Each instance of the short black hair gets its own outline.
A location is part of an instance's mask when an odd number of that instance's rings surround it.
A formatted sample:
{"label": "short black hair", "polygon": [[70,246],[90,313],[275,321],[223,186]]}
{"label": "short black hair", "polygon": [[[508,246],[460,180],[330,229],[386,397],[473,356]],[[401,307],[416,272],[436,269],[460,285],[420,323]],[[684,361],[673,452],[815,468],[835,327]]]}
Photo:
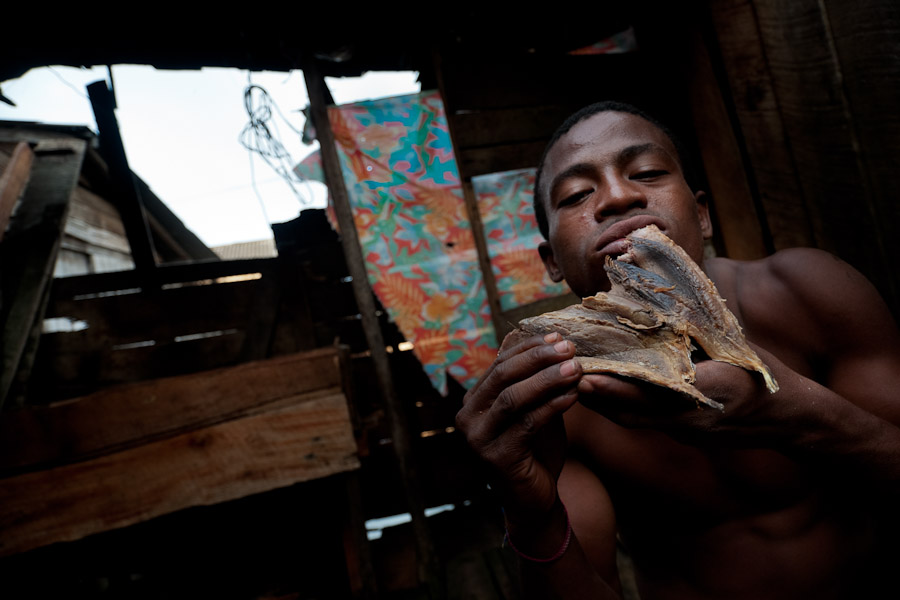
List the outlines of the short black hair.
{"label": "short black hair", "polygon": [[691,159],[682,142],[668,127],[649,114],[633,105],[621,102],[608,100],[591,104],[575,112],[564,121],[554,133],[544,150],[538,165],[535,178],[533,200],[535,216],[541,233],[545,239],[549,239],[549,226],[544,203],[540,190],[541,175],[547,155],[558,140],[572,129],[578,123],[596,114],[604,112],[619,112],[631,114],[640,117],[652,124],[668,137],[675,147],[685,180],[692,191],[697,192],[697,182]]}

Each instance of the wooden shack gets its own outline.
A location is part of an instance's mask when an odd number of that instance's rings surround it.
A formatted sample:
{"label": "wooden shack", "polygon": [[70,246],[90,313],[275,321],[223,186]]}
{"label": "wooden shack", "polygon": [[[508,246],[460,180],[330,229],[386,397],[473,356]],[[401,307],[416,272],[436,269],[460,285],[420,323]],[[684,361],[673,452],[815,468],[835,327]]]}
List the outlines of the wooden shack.
{"label": "wooden shack", "polygon": [[[171,226],[150,224],[146,196],[135,184],[111,127],[101,126],[101,153],[93,158],[85,140],[61,134],[27,141],[35,161],[18,169],[10,152],[0,188],[0,218],[19,197],[35,210],[17,214],[2,242],[3,410],[0,417],[0,587],[4,597],[84,596],[114,598],[516,597],[509,557],[500,547],[503,523],[483,480],[451,427],[465,390],[453,383],[446,398],[436,393],[360,274],[361,258],[347,227],[339,237],[320,211],[306,211],[296,221],[274,227],[277,258],[167,262],[159,253]],[[41,37],[19,27],[0,38],[0,83],[35,66],[136,63],[171,69],[223,66],[305,72],[320,141],[328,141],[325,76],[348,76],[371,70],[417,70],[424,89],[441,91],[476,240],[485,252],[471,190],[473,176],[535,166],[546,141],[567,113],[602,98],[644,105],[684,137],[700,165],[713,207],[718,254],[748,260],[791,246],[823,247],[852,264],[872,280],[897,316],[900,312],[900,217],[900,116],[900,5],[890,2],[707,0],[686,5],[658,2],[558,5],[524,19],[505,10],[425,9],[401,28],[396,15],[335,15],[298,13],[259,28],[244,18],[224,17],[217,28],[150,16],[142,28],[87,30],[48,23]],[[136,269],[52,279],[71,196],[92,160],[105,163],[107,200],[119,211]],[[503,312],[487,265],[482,269],[498,328],[546,304]],[[622,31],[632,31],[637,48],[616,55],[583,50]],[[386,529],[381,539],[367,539],[364,521],[409,512],[412,523]],[[41,334],[45,317],[84,322],[87,328]],[[425,519],[424,508],[446,505],[455,508]],[[332,184],[336,204],[348,208]]]}

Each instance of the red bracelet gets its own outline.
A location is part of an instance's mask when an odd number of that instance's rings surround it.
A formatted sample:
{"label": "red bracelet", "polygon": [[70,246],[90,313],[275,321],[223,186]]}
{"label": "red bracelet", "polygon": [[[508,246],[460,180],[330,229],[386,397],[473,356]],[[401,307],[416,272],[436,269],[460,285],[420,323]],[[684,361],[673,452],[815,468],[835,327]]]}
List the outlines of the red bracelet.
{"label": "red bracelet", "polygon": [[573,531],[569,517],[564,504],[563,509],[566,516],[567,530],[565,538],[559,550],[552,556],[548,558],[537,558],[526,555],[516,548],[511,539],[507,530],[504,537],[504,542],[520,557],[529,561],[540,563],[547,563],[552,562],[560,558],[565,553],[569,546],[572,538]]}

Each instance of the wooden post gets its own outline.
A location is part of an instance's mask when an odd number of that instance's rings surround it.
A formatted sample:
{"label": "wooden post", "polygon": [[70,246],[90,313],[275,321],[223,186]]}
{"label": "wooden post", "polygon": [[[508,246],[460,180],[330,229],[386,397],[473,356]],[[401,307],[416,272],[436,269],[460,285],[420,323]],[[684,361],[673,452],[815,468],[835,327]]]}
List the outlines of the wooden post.
{"label": "wooden post", "polygon": [[[459,156],[457,156],[457,166],[460,177],[466,209],[472,231],[478,257],[479,267],[481,271],[498,345],[503,338],[512,328],[503,318],[496,279],[493,272],[481,217],[470,176],[465,171]],[[459,148],[455,136],[455,130],[451,113],[452,109],[446,98],[442,59],[439,52],[434,52],[432,56],[441,96],[444,101],[445,110],[452,147]]]}
{"label": "wooden post", "polygon": [[28,143],[23,141],[18,143],[8,164],[0,178],[0,242],[3,237],[16,202],[23,192],[29,178],[34,155]]}
{"label": "wooden post", "polygon": [[43,140],[34,148],[35,158],[31,171],[31,177],[20,208],[0,249],[0,270],[3,274],[2,283],[3,304],[0,313],[0,348],[2,352],[2,373],[0,377],[0,408],[10,393],[19,371],[19,379],[26,378],[31,366],[27,360],[39,334],[49,289],[69,207],[69,200],[76,186],[86,148],[85,141],[73,139]]}
{"label": "wooden post", "polygon": [[109,167],[111,183],[114,195],[113,201],[120,211],[136,269],[141,274],[149,277],[155,268],[154,252],[147,219],[133,174],[129,166],[114,111],[114,99],[105,81],[100,80],[87,86],[89,95],[100,135],[101,151]]}
{"label": "wooden post", "polygon": [[406,500],[411,514],[417,553],[417,573],[419,583],[427,585],[434,599],[441,595],[436,557],[424,513],[425,506],[412,454],[411,438],[404,411],[396,392],[382,334],[377,316],[373,293],[368,283],[365,265],[346,189],[343,180],[333,132],[327,115],[327,88],[314,58],[307,54],[302,66],[310,100],[310,115],[320,144],[324,174],[334,205],[340,228],[341,240],[362,322],[388,418],[394,450],[404,484]]}

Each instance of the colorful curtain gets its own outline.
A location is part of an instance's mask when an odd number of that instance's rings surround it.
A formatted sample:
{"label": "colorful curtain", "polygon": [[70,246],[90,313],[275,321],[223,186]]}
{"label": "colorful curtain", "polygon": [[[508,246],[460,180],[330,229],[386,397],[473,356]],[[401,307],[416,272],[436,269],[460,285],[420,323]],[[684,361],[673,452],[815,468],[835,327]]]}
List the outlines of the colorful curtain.
{"label": "colorful curtain", "polygon": [[448,373],[466,387],[472,385],[496,356],[497,344],[470,223],[468,219],[442,103],[437,91],[329,108],[329,118],[333,128],[369,278],[374,291],[406,339],[414,344],[413,350],[433,384],[444,395],[447,391]]}
{"label": "colorful curtain", "polygon": [[535,168],[472,177],[472,181],[487,242],[488,253],[498,290],[501,309],[505,311],[545,298],[562,295],[570,291],[564,283],[554,283],[548,276],[536,249],[543,238],[538,228],[533,208],[533,195]]}
{"label": "colorful curtain", "polygon": [[[448,374],[465,387],[473,385],[496,356],[498,346],[452,146],[442,102],[437,91],[371,101],[329,108],[329,115],[369,279],[375,293],[406,339],[413,343],[413,350],[436,389],[446,395]],[[473,181],[489,247],[490,261],[500,289],[502,310],[566,292],[566,288],[548,281],[535,248],[539,239],[531,204],[534,170],[479,177]],[[309,156],[295,170],[301,177],[322,180],[319,154]]]}

